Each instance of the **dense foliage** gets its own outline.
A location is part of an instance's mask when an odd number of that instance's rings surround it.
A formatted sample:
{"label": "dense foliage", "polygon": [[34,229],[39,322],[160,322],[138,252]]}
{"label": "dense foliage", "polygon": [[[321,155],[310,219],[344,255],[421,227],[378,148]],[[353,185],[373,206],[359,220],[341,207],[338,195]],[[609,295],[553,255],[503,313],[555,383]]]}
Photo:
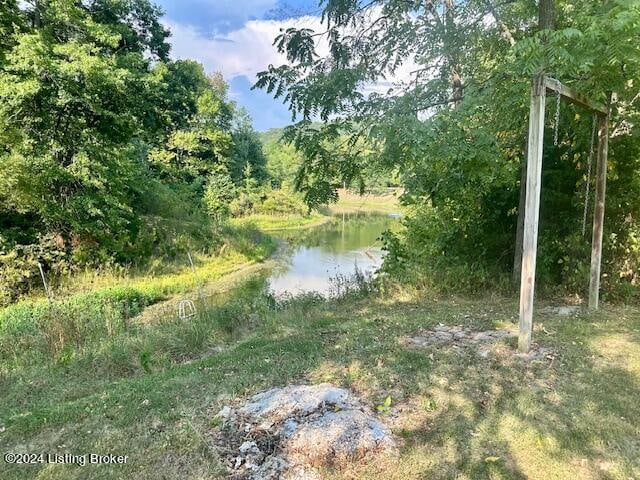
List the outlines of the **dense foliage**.
{"label": "dense foliage", "polygon": [[[411,207],[405,235],[388,239],[391,250],[387,267],[416,272],[417,277],[459,282],[477,289],[495,285],[498,277],[508,278],[513,262],[518,221],[521,171],[526,140],[530,78],[542,70],[598,101],[611,104],[611,127],[609,181],[604,252],[604,285],[609,293],[638,294],[640,258],[639,110],[640,56],[640,5],[634,0],[558,2],[555,14],[541,30],[534,2],[387,0],[324,0],[323,31],[289,28],[276,39],[275,46],[288,57],[289,64],[271,67],[260,75],[256,85],[286,99],[298,121],[285,135],[304,155],[299,185],[310,203],[331,200],[342,183],[358,184],[372,164],[381,171],[398,172],[405,190],[404,202]],[[540,284],[551,289],[561,284],[580,294],[588,282],[589,234],[582,236],[582,221],[587,181],[593,192],[593,177],[587,179],[592,119],[588,112],[565,104],[561,105],[557,146],[553,141],[555,98],[550,98],[544,159],[539,259]],[[339,156],[328,148],[337,138],[349,138]],[[312,122],[319,116],[325,124],[317,129]]]}
{"label": "dense foliage", "polygon": [[208,77],[199,63],[169,60],[168,32],[159,21],[161,11],[148,0],[56,0],[30,2],[0,1],[0,304],[27,290],[38,277],[38,262],[57,275],[81,266],[107,262],[140,263],[152,254],[171,255],[191,244],[215,246],[210,229],[212,221],[219,220],[233,198],[222,196],[223,206],[212,207],[210,192],[221,184],[241,185],[249,176],[259,182],[265,181],[265,160],[257,134],[252,130],[250,120],[228,99],[226,82],[218,73]]}

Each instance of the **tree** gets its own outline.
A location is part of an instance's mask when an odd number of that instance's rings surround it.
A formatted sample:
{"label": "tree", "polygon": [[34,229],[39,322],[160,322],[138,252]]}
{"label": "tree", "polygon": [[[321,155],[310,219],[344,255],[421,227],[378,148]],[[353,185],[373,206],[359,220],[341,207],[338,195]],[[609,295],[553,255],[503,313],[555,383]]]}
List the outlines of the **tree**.
{"label": "tree", "polygon": [[[150,159],[152,165],[163,179],[169,182],[193,182],[199,179],[203,179],[214,173],[230,174],[231,166],[230,154],[233,143],[230,129],[233,107],[226,99],[226,85],[218,76],[206,77],[201,66],[195,68],[188,64],[182,67],[188,67],[193,78],[194,89],[190,89],[191,101],[187,103],[187,112],[182,111],[184,118],[182,122],[183,129],[174,130],[169,134],[165,144],[151,150]],[[195,112],[185,115],[190,112],[195,108]],[[168,112],[174,111],[169,107]],[[174,98],[179,101],[180,97]]]}
{"label": "tree", "polygon": [[284,186],[293,187],[298,171],[303,162],[302,155],[297,151],[293,145],[282,141],[283,129],[279,128],[275,128],[261,134],[261,140],[264,146],[264,150],[267,160],[267,171],[274,185],[280,189]]}
{"label": "tree", "polygon": [[24,19],[20,14],[20,11],[16,0],[2,0],[0,3],[0,67],[2,64],[5,53],[13,47],[14,43],[13,37],[22,27]]}
{"label": "tree", "polygon": [[[257,86],[284,98],[299,121],[284,134],[304,155],[301,187],[310,203],[334,198],[337,186],[360,181],[364,166],[374,162],[382,168],[397,167],[405,188],[404,202],[416,205],[417,217],[407,219],[412,257],[467,265],[477,265],[479,270],[508,271],[512,264],[519,198],[518,182],[526,135],[528,89],[530,76],[543,69],[593,98],[605,102],[613,89],[612,118],[620,135],[611,145],[612,169],[625,169],[631,158],[614,158],[616,149],[628,151],[635,139],[637,109],[640,48],[637,41],[640,13],[637,5],[629,1],[562,3],[557,6],[554,31],[537,29],[538,14],[532,4],[509,2],[499,4],[484,0],[462,2],[383,0],[362,3],[349,0],[323,1],[323,31],[289,28],[274,41],[277,48],[288,57],[288,65],[271,66],[259,75]],[[546,148],[546,186],[564,190],[548,197],[552,204],[543,204],[543,227],[556,228],[555,236],[541,236],[541,251],[546,251],[548,263],[541,265],[541,275],[550,274],[555,282],[570,275],[557,262],[578,243],[572,232],[580,221],[580,197],[590,126],[574,122],[574,131],[564,131],[558,148]],[[326,145],[343,135],[349,138],[347,151],[337,159]],[[553,18],[551,3],[544,3],[540,18],[544,23]],[[608,226],[624,225],[623,237],[635,229],[619,217]],[[571,106],[561,112],[562,121],[581,114]],[[361,148],[363,137],[378,155],[362,155]],[[321,56],[317,47],[322,37],[328,45],[328,53]],[[319,130],[311,125],[317,116],[326,123]],[[402,80],[390,83],[389,79],[402,74]],[[550,176],[552,166],[562,173]],[[554,209],[555,216],[545,214]]]}
{"label": "tree", "polygon": [[208,213],[216,222],[220,222],[226,219],[230,214],[230,204],[235,196],[235,185],[228,174],[221,173],[217,173],[209,176],[207,181],[207,185],[204,194],[203,200]]}
{"label": "tree", "polygon": [[230,173],[232,178],[236,184],[240,183],[246,176],[245,172],[249,172],[250,176],[258,181],[265,181],[267,176],[266,166],[267,160],[263,151],[263,146],[258,134],[253,128],[251,119],[248,113],[245,109],[241,108],[236,110],[232,132],[233,147],[231,156]]}

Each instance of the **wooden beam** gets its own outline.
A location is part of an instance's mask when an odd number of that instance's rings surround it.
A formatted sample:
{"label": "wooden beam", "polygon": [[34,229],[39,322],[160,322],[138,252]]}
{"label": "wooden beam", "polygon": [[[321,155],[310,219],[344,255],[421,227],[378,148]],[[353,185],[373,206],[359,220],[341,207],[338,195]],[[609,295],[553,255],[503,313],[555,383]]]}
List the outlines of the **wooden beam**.
{"label": "wooden beam", "polygon": [[527,166],[525,212],[521,277],[518,350],[526,354],[530,349],[532,333],[537,244],[541,181],[546,92],[545,85],[545,77],[541,75],[534,78],[532,85],[530,108],[528,145],[527,149]]}
{"label": "wooden beam", "polygon": [[607,108],[598,102],[594,102],[578,92],[563,84],[559,80],[549,77],[545,77],[544,82],[545,88],[557,92],[571,102],[593,111],[597,113],[601,116],[607,116],[609,112]]}
{"label": "wooden beam", "polygon": [[596,183],[595,204],[593,224],[592,242],[591,263],[590,283],[589,290],[589,309],[598,309],[599,303],[599,296],[603,231],[605,207],[606,178],[608,150],[608,138],[609,134],[608,129],[608,116],[600,116],[598,124],[598,142]]}

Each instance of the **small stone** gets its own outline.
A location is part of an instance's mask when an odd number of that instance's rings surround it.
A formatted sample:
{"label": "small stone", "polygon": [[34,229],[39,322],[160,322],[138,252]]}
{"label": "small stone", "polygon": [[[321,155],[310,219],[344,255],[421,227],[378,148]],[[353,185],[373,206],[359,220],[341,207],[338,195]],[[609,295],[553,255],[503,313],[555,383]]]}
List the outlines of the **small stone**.
{"label": "small stone", "polygon": [[491,351],[484,349],[486,350],[481,350],[478,352],[479,356],[486,359],[489,356],[490,352]]}
{"label": "small stone", "polygon": [[478,332],[474,334],[473,338],[477,341],[486,341],[491,339],[491,335],[487,332]]}
{"label": "small stone", "polygon": [[256,443],[252,441],[246,441],[239,447],[239,451],[243,454],[245,454],[259,452],[259,450]]}
{"label": "small stone", "polygon": [[231,415],[232,411],[230,407],[228,406],[224,406],[215,416],[215,418],[227,419]]}

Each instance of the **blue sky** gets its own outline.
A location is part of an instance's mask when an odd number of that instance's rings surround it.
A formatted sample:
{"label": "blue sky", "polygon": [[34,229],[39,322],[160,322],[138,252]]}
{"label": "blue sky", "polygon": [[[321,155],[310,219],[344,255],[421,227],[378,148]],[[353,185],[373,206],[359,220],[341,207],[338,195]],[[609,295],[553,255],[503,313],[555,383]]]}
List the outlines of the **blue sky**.
{"label": "blue sky", "polygon": [[271,45],[280,28],[291,25],[318,26],[320,11],[317,0],[155,0],[166,11],[162,21],[171,29],[172,54],[174,58],[192,58],[203,63],[207,72],[221,71],[230,85],[230,94],[233,100],[247,109],[253,118],[255,128],[260,131],[273,127],[280,127],[291,123],[291,116],[286,107],[263,91],[251,89],[257,72],[265,69],[270,63],[278,65],[285,61]]}

